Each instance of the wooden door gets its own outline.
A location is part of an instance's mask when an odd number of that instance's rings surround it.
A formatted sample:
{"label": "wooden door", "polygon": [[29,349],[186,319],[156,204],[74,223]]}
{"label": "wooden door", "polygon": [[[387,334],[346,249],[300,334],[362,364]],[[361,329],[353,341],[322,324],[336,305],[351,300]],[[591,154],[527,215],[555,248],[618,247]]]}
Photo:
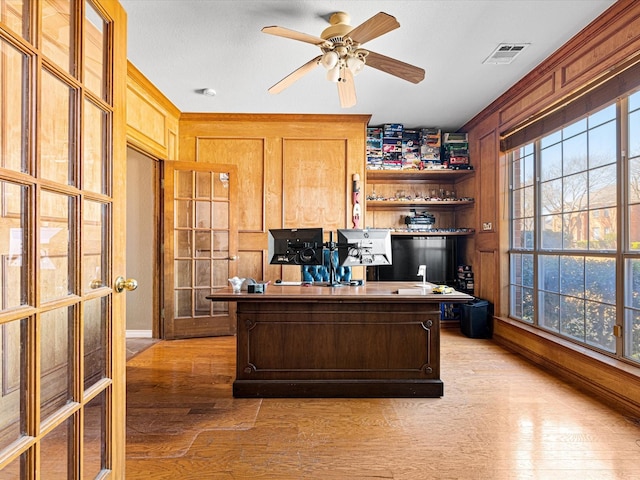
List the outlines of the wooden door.
{"label": "wooden door", "polygon": [[193,162],[165,162],[164,181],[163,219],[164,225],[163,327],[164,339],[210,336],[235,334],[235,303],[225,302],[212,302],[206,298],[214,289],[228,286],[228,279],[237,274],[237,168],[233,165],[213,164]]}
{"label": "wooden door", "polygon": [[65,479],[124,477],[125,399],[124,296],[112,289],[114,278],[124,273],[124,195],[126,52],[126,15],[117,2],[108,0],[54,0],[26,1],[0,0],[0,227],[0,478]]}

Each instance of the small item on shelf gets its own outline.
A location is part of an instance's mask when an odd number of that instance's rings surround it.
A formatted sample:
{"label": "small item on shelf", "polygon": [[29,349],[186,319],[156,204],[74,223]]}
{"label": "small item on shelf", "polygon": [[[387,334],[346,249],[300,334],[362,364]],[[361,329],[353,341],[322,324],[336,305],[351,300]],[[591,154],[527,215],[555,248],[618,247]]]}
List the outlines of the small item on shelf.
{"label": "small item on shelf", "polygon": [[425,212],[418,214],[415,209],[410,209],[413,215],[405,216],[405,223],[408,227],[409,230],[415,229],[431,229],[435,222],[435,215]]}

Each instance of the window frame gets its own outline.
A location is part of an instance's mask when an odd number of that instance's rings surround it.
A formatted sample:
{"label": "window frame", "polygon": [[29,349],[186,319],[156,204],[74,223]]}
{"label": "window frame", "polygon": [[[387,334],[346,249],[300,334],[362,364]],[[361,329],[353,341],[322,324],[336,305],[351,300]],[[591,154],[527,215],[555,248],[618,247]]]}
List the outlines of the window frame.
{"label": "window frame", "polygon": [[[509,183],[509,253],[509,317],[545,331],[586,348],[634,364],[640,364],[640,299],[633,297],[633,282],[640,282],[640,272],[634,280],[629,265],[640,265],[640,250],[632,250],[630,201],[630,161],[640,158],[640,150],[633,158],[626,158],[631,145],[629,98],[635,95],[637,107],[635,112],[640,112],[640,90],[636,89],[609,102],[603,102],[591,110],[560,125],[548,121],[554,128],[532,139],[522,135],[519,140],[528,140],[519,146],[505,142],[511,148],[503,150],[507,156]],[[614,165],[616,172],[615,181],[608,180],[615,186],[615,204],[603,210],[588,203],[580,212],[593,221],[596,217],[603,221],[609,221],[612,210],[617,217],[611,226],[601,225],[602,232],[612,228],[617,229],[613,244],[600,249],[590,247],[592,229],[588,224],[586,248],[566,248],[562,228],[559,245],[543,247],[543,216],[544,203],[540,193],[544,182],[541,178],[541,141],[575,125],[612,106],[615,110],[615,158],[608,165]],[[588,286],[583,285],[582,297],[563,294],[558,284],[558,292],[548,291],[543,284],[548,275],[542,275],[543,261],[556,256],[559,262],[564,258],[575,257],[592,266],[605,260],[613,260],[613,268],[608,267],[608,274],[615,284],[612,293],[607,287],[611,281],[595,278],[594,283],[604,285],[601,300],[591,301]],[[546,295],[557,295],[560,304],[568,298],[576,305],[582,302],[590,308],[601,307],[602,332],[600,336],[593,334],[594,325],[589,323],[589,316],[583,312],[584,332],[583,338],[562,332],[560,312],[555,325],[544,313],[545,305],[543,301]],[[520,176],[526,151],[533,157],[533,169],[531,182],[533,186],[533,217],[531,239],[526,240],[522,219],[531,218],[522,213],[527,179]],[[518,261],[529,255],[532,259],[531,279],[533,294],[526,297],[527,282],[523,278],[523,268],[518,268]],[[587,149],[587,167],[583,170],[588,176],[594,169],[602,167],[589,165],[590,157]],[[587,203],[592,186],[587,184]],[[567,175],[563,171],[558,178],[563,181]],[[589,135],[590,127],[584,130]],[[559,305],[556,311],[563,312]]]}

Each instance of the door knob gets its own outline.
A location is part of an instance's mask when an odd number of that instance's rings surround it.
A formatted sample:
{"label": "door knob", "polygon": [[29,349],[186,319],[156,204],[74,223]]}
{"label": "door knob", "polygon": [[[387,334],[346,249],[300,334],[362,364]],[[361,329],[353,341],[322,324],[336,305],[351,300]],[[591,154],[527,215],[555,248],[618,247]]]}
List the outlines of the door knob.
{"label": "door knob", "polygon": [[236,261],[238,260],[238,256],[232,255],[228,257],[228,260],[231,261]]}
{"label": "door knob", "polygon": [[132,291],[136,289],[138,285],[137,280],[131,278],[127,279],[121,276],[116,278],[114,285],[114,288],[116,292],[120,293],[124,290]]}

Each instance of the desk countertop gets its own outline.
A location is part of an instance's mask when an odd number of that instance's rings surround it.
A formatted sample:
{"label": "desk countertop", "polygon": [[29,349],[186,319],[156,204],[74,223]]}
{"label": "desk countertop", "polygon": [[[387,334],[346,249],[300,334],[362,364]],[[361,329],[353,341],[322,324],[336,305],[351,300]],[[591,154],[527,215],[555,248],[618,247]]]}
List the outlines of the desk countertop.
{"label": "desk countertop", "polygon": [[[420,287],[418,282],[368,282],[360,286],[347,286],[335,287],[311,285],[288,285],[268,284],[265,293],[249,293],[245,291],[236,294],[232,293],[231,287],[227,287],[217,290],[206,298],[213,301],[249,301],[272,302],[276,301],[299,302],[322,301],[345,302],[404,302],[437,303],[443,302],[462,303],[472,300],[473,296],[456,291],[450,294],[441,294],[427,293]],[[405,290],[401,295],[397,292]]]}

